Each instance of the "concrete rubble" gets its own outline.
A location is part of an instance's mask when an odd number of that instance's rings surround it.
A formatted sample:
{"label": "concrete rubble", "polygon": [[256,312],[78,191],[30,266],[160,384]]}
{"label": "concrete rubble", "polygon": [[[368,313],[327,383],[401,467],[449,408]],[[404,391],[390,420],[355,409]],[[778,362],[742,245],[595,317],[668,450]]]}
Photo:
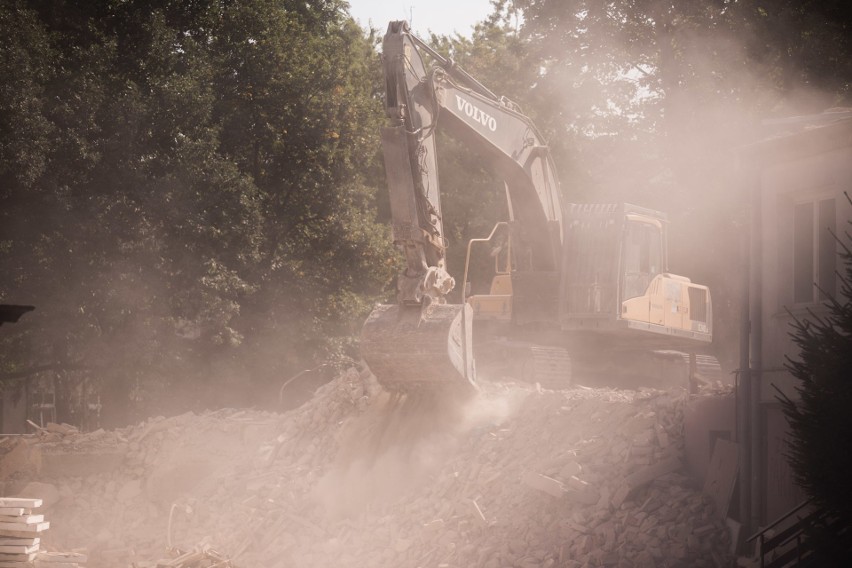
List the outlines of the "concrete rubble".
{"label": "concrete rubble", "polygon": [[[557,391],[506,383],[484,385],[480,396],[463,404],[390,397],[367,371],[351,369],[323,387],[304,406],[284,414],[232,409],[149,420],[117,431],[46,433],[37,445],[43,464],[36,481],[54,487],[59,497],[49,510],[54,524],[44,544],[53,549],[88,548],[88,567],[206,566],[163,562],[166,548],[197,556],[212,549],[239,568],[337,567],[509,567],[532,568],[602,566],[623,567],[732,566],[729,534],[713,503],[683,471],[682,412],[687,399],[683,391],[576,389]],[[62,456],[93,456],[86,469],[73,458],[63,474]]]}

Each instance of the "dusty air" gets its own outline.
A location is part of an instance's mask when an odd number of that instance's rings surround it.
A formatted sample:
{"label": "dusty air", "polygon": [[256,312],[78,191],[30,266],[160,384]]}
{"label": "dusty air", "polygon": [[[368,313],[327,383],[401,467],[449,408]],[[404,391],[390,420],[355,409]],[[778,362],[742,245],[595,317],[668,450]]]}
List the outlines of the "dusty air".
{"label": "dusty air", "polygon": [[136,1],[83,9],[59,1],[2,8],[0,208],[0,567],[244,568],[338,567],[479,568],[832,566],[849,557],[848,458],[836,450],[852,433],[846,408],[852,266],[847,229],[852,217],[852,110],[846,16],[821,9],[792,24],[781,9],[736,2],[706,8],[539,1],[497,2],[467,34],[416,33],[408,20],[361,28],[345,2],[144,5]]}

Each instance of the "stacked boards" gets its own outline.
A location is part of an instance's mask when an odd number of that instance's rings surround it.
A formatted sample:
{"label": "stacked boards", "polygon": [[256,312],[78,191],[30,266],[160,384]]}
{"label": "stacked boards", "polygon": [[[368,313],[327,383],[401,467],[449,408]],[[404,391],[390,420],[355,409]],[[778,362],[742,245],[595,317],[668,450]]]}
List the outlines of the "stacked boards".
{"label": "stacked boards", "polygon": [[42,506],[42,499],[14,498],[0,498],[0,568],[10,568],[32,566],[40,547],[40,533],[49,528],[49,522],[44,521],[44,516],[40,514],[34,514],[32,511]]}
{"label": "stacked boards", "polygon": [[35,498],[22,498],[0,497],[0,568],[27,568],[35,566],[44,566],[54,568],[69,568],[78,567],[80,562],[85,562],[85,556],[80,554],[46,552],[41,550],[41,533],[49,528],[50,523],[44,520],[44,516],[34,511],[42,506],[42,500]]}

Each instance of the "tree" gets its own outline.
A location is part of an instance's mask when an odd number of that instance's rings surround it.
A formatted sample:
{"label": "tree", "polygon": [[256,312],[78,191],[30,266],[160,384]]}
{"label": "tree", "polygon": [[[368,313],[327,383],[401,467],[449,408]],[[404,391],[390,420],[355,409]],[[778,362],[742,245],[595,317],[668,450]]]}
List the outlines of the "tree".
{"label": "tree", "polygon": [[296,371],[347,351],[356,325],[391,280],[394,259],[384,227],[375,222],[374,186],[365,171],[375,171],[380,105],[375,93],[379,57],[339,1],[279,2],[103,2],[4,2],[0,8],[0,30],[3,34],[0,115],[0,151],[1,297],[37,304],[34,316],[1,339],[8,344],[0,375],[49,368],[53,374],[61,420],[80,421],[70,401],[85,383],[115,403],[149,400],[156,394],[184,386],[192,399],[178,404],[215,405],[210,386],[229,380],[250,404]]}
{"label": "tree", "polygon": [[847,237],[847,244],[842,244],[841,256],[846,266],[841,277],[840,295],[829,298],[826,304],[827,315],[823,316],[810,312],[806,319],[794,318],[791,336],[800,350],[798,358],[788,360],[787,367],[799,383],[796,389],[801,400],[795,401],[783,394],[779,398],[791,431],[791,439],[788,457],[798,485],[803,488],[816,507],[826,512],[834,524],[819,524],[814,527],[811,536],[815,541],[815,552],[825,565],[840,565],[848,559],[849,549],[841,532],[852,529],[852,490],[848,482],[848,472],[852,470],[852,455],[844,450],[852,441],[852,383],[849,378],[852,367],[852,250],[848,245],[852,239]]}
{"label": "tree", "polygon": [[[213,45],[220,63],[216,89],[221,95],[215,108],[222,126],[222,149],[248,172],[263,195],[265,217],[262,229],[261,260],[252,276],[261,288],[244,303],[238,326],[257,340],[246,348],[267,365],[256,372],[270,379],[315,363],[315,359],[351,347],[357,323],[391,279],[395,264],[387,229],[374,223],[376,177],[368,178],[371,164],[375,175],[379,149],[378,134],[382,113],[375,86],[379,80],[379,59],[370,42],[342,10],[339,2],[319,2],[317,13],[303,13],[298,2],[283,10],[279,2],[257,2],[230,10]],[[303,357],[313,353],[314,362]]]}
{"label": "tree", "polygon": [[852,101],[852,18],[852,6],[841,0],[818,1],[808,0],[787,0],[767,3],[756,0],[741,0],[730,7],[731,18],[738,23],[737,30],[742,38],[752,68],[763,76],[779,94],[776,112],[789,114],[819,112],[830,106],[848,106]]}

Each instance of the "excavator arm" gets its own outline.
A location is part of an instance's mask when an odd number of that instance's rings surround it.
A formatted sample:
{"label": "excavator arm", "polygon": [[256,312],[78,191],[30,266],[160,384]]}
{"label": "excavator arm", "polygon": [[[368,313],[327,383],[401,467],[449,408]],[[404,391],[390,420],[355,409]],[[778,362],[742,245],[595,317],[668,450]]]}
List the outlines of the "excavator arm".
{"label": "excavator arm", "polygon": [[506,184],[515,251],[525,264],[520,270],[558,274],[562,247],[562,209],[559,197],[559,186],[549,150],[535,127],[514,103],[491,92],[447,58],[440,55],[409,31],[406,22],[392,22],[382,44],[386,87],[385,109],[389,124],[382,129],[383,152],[390,197],[394,243],[404,252],[406,267],[398,278],[398,304],[378,306],[368,318],[361,335],[361,353],[378,378],[389,389],[399,391],[455,385],[467,388],[476,384],[471,345],[473,317],[467,304],[447,304],[445,298],[456,284],[445,268],[446,239],[444,234],[436,151],[436,129],[440,127],[490,160],[489,166],[502,176]]}
{"label": "excavator arm", "polygon": [[[416,250],[417,254],[406,254],[409,275],[421,270],[423,261],[430,267],[443,267],[445,242],[441,219],[440,188],[436,158],[435,130],[438,126],[490,160],[489,166],[504,179],[519,244],[529,250],[531,270],[557,270],[561,256],[562,232],[562,209],[559,196],[559,185],[549,150],[533,123],[509,100],[494,94],[459,67],[430,48],[426,43],[408,32],[406,22],[392,22],[384,39],[383,48],[386,83],[386,113],[391,123],[382,132],[384,156],[390,191],[395,243],[407,250]],[[419,303],[420,299],[405,294],[399,301]],[[424,53],[433,64],[428,67],[424,61]]]}

